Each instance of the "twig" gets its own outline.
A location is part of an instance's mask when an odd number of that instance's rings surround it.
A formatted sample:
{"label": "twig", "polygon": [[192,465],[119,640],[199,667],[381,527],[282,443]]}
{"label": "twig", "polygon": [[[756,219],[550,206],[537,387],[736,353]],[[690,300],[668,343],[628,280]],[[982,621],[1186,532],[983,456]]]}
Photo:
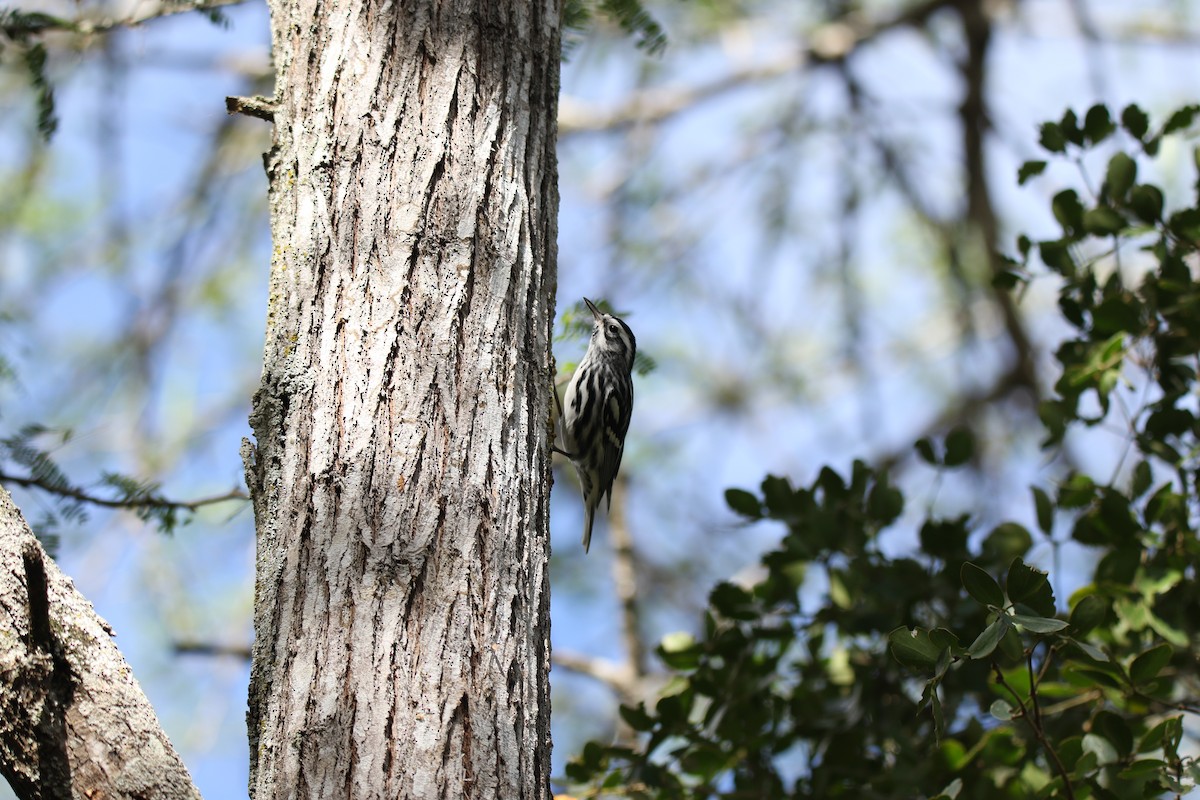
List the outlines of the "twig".
{"label": "twig", "polygon": [[161,496],[148,495],[143,497],[132,497],[124,500],[101,497],[72,486],[55,486],[34,478],[16,476],[0,472],[0,484],[9,484],[36,489],[59,496],[102,507],[127,509],[136,508],[178,509],[194,512],[201,507],[225,502],[249,500],[248,494],[239,489],[235,489],[223,494],[187,501],[172,500]]}
{"label": "twig", "polygon": [[645,645],[641,633],[637,578],[637,561],[625,511],[625,497],[629,481],[619,475],[613,493],[613,501],[609,509],[609,526],[614,555],[612,569],[615,588],[622,610],[622,635],[630,671],[640,681],[647,674],[647,658]]}
{"label": "twig", "polygon": [[226,103],[227,114],[241,114],[273,122],[277,106],[273,100],[264,96],[243,97],[233,96],[226,96]]}
{"label": "twig", "polygon": [[172,647],[174,653],[178,655],[194,655],[216,657],[230,657],[237,658],[247,661],[251,660],[251,650],[249,646],[237,645],[226,645],[209,642],[189,641],[185,640],[175,642]]}
{"label": "twig", "polygon": [[1019,708],[1021,713],[1021,717],[1026,721],[1035,737],[1053,763],[1056,771],[1064,782],[1064,790],[1068,800],[1075,800],[1075,796],[1069,775],[1057,753],[1047,738],[1039,722],[1040,714],[1036,709],[1032,715],[1018,694],[1006,681],[998,665],[994,661],[992,665],[998,684],[1008,691]]}
{"label": "twig", "polygon": [[50,26],[85,35],[110,32],[115,29],[136,27],[151,21],[184,13],[214,11],[227,7],[243,4],[246,0],[193,0],[189,2],[163,3],[156,8],[125,18],[111,18],[96,20],[57,21],[64,24]]}
{"label": "twig", "polygon": [[636,702],[638,693],[638,681],[628,667],[610,660],[557,648],[553,651],[552,658],[553,666],[572,672],[590,677],[603,683],[613,689],[624,703]]}
{"label": "twig", "polygon": [[693,87],[652,89],[633,94],[627,102],[612,109],[596,109],[565,96],[560,99],[558,126],[560,139],[575,133],[613,131],[639,124],[659,123],[709,100],[744,86],[792,73],[807,63],[836,63],[845,59],[858,47],[893,29],[919,26],[943,8],[974,4],[978,0],[927,0],[886,20],[869,22],[859,14],[848,14],[823,26],[812,38],[807,47],[766,63],[736,70],[710,83]]}

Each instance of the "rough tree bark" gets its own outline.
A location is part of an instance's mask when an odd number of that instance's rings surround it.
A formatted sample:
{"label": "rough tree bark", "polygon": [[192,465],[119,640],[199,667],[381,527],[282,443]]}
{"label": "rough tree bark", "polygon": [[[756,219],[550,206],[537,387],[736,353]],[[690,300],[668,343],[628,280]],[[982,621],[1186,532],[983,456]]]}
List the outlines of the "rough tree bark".
{"label": "rough tree bark", "polygon": [[8,493],[0,487],[0,771],[21,798],[143,798],[147,800],[181,800],[199,797],[189,774],[160,727],[153,710],[112,639],[112,631],[70,581],[44,553]]}
{"label": "rough tree bark", "polygon": [[259,800],[271,798],[545,798],[549,792],[549,597],[547,585],[551,336],[556,267],[555,120],[560,56],[558,0],[270,0],[276,84],[274,145],[267,158],[274,246],[263,377],[250,418],[257,442],[245,455],[258,532],[254,649],[248,714],[252,795]]}

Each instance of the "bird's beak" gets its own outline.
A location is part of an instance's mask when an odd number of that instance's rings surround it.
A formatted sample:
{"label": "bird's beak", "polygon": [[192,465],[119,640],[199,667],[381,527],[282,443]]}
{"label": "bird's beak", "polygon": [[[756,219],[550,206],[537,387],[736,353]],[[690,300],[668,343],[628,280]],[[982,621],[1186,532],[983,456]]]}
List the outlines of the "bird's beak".
{"label": "bird's beak", "polygon": [[590,300],[585,297],[583,299],[585,303],[591,312],[595,320],[599,320],[603,316],[601,311]]}

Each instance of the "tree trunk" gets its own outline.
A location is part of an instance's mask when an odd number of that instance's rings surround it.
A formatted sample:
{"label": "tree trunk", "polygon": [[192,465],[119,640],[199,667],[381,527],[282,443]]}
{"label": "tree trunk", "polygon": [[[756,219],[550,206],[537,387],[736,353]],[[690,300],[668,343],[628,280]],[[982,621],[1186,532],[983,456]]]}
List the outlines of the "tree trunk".
{"label": "tree trunk", "polygon": [[547,583],[551,337],[556,268],[555,120],[560,56],[558,0],[443,0],[397,3],[386,0],[271,0],[276,86],[274,145],[267,160],[274,245],[263,375],[251,419],[258,447],[245,453],[258,533],[254,650],[248,714],[254,798],[545,798],[549,792],[549,592]]}
{"label": "tree trunk", "polygon": [[178,800],[200,798],[189,774],[160,727],[153,710],[112,639],[112,631],[70,581],[44,553],[5,489],[0,488],[0,771],[21,798],[142,798],[146,800]]}

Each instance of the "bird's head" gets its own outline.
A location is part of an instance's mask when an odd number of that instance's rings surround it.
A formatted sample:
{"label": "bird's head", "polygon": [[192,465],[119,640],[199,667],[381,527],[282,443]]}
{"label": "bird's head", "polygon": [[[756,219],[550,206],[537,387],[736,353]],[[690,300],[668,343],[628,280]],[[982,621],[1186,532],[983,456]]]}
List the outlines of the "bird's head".
{"label": "bird's head", "polygon": [[590,299],[584,298],[584,302],[593,315],[594,323],[590,345],[599,348],[607,355],[623,359],[627,365],[631,367],[636,353],[636,340],[632,331],[624,321],[614,315],[603,313]]}

